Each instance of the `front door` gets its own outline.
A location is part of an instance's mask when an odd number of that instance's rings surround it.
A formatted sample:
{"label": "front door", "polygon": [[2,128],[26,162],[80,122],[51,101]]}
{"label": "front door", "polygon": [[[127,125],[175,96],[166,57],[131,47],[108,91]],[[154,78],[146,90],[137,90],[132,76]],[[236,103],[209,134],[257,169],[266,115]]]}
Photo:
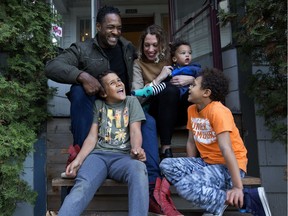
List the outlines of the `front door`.
{"label": "front door", "polygon": [[152,16],[148,16],[144,17],[122,17],[122,27],[123,25],[122,32],[122,36],[129,40],[133,43],[135,47],[138,47],[139,43],[140,36],[143,30],[147,27],[152,24],[154,24],[154,17]]}

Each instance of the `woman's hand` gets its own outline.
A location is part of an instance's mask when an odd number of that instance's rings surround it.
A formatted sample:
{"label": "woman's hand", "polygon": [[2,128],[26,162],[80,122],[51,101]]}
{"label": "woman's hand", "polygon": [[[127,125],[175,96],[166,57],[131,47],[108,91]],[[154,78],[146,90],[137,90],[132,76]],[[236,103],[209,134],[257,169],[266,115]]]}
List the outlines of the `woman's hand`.
{"label": "woman's hand", "polygon": [[193,76],[183,75],[178,75],[174,77],[170,80],[170,82],[171,84],[177,86],[177,87],[181,87],[186,86],[192,84],[192,83],[195,78]]}
{"label": "woman's hand", "polygon": [[155,84],[158,84],[168,77],[171,73],[171,72],[173,69],[173,67],[171,66],[164,66],[162,69],[162,70],[158,76],[156,77],[154,81],[155,81]]}

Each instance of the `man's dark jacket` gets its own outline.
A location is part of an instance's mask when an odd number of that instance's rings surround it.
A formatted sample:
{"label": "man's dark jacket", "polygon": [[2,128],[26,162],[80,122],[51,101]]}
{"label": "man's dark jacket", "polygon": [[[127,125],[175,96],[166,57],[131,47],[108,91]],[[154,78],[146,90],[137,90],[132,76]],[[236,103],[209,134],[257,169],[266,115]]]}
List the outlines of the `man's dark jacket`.
{"label": "man's dark jacket", "polygon": [[[45,69],[45,73],[48,78],[54,81],[61,83],[69,84],[73,84],[77,83],[76,79],[83,70],[95,77],[102,72],[110,69],[109,60],[99,45],[96,39],[97,35],[94,39],[86,40],[85,42],[81,42],[73,43],[69,48],[65,49],[62,53],[52,60],[47,63]],[[121,47],[125,62],[129,79],[129,87],[131,88],[132,79],[133,71],[133,63],[136,56],[135,48],[131,42],[122,37],[120,37],[119,41],[118,41]]]}

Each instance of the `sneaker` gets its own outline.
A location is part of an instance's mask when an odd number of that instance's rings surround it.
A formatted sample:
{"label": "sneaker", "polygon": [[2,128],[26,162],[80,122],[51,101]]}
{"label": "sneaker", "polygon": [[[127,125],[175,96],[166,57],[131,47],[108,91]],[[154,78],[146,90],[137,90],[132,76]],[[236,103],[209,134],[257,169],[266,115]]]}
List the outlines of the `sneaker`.
{"label": "sneaker", "polygon": [[207,212],[206,212],[201,216],[222,216],[224,212],[228,206],[229,205],[224,205],[223,208],[222,208],[220,213],[219,214],[215,214]]}
{"label": "sneaker", "polygon": [[66,172],[62,172],[61,174],[61,178],[66,179],[75,179],[75,177],[69,176],[66,175]]}
{"label": "sneaker", "polygon": [[265,191],[263,187],[260,187],[256,188],[251,188],[253,189],[248,188],[244,188],[243,193],[244,191],[244,206],[247,212],[251,213],[256,216],[271,216],[271,212],[269,206],[268,201],[266,197]]}
{"label": "sneaker", "polygon": [[149,212],[148,216],[165,216],[165,215],[160,206],[155,199],[152,193],[149,198]]}
{"label": "sneaker", "polygon": [[57,212],[47,210],[49,211],[46,212],[46,216],[57,216],[58,215]]}

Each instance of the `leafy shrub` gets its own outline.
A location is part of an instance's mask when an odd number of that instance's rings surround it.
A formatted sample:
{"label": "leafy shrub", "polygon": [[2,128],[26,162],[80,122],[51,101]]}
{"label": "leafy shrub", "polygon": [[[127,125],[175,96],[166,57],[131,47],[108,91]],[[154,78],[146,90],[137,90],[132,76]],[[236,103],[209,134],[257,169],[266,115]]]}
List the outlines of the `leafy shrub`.
{"label": "leafy shrub", "polygon": [[283,0],[269,1],[271,0],[260,0],[238,1],[230,1],[231,12],[227,13],[222,11],[219,14],[220,19],[224,25],[231,20],[234,24],[234,27],[237,28],[235,38],[237,45],[241,45],[246,54],[251,57],[253,64],[258,65],[265,65],[269,67],[268,72],[259,70],[252,75],[247,86],[247,92],[255,101],[257,105],[257,114],[264,117],[265,123],[272,133],[272,141],[276,140],[280,141],[286,145],[287,141],[287,1]]}
{"label": "leafy shrub", "polygon": [[43,130],[42,126],[48,116],[46,108],[48,98],[53,92],[47,87],[47,80],[44,74],[44,62],[55,54],[50,33],[51,23],[55,23],[55,18],[51,12],[50,6],[43,1],[37,0],[1,0],[0,5],[0,149],[0,211],[3,216],[13,215],[18,202],[28,202],[33,204],[37,196],[28,183],[21,178],[23,174],[23,163],[28,155],[33,151],[33,145],[37,139],[37,135]]}

